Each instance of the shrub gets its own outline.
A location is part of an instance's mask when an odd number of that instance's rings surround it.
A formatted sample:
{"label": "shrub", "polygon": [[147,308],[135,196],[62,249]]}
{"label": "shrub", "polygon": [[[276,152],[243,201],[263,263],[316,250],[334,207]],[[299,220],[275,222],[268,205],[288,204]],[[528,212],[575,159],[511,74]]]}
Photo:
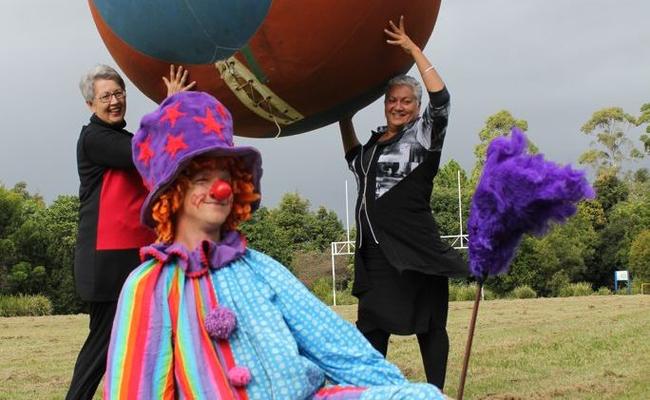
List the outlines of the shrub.
{"label": "shrub", "polygon": [[594,294],[599,295],[611,295],[612,293],[612,292],[609,288],[602,286],[604,287],[600,287]]}
{"label": "shrub", "polygon": [[523,286],[517,286],[511,293],[511,297],[519,299],[524,299],[534,298],[538,297],[536,291],[529,286],[525,285],[521,285]]}
{"label": "shrub", "polygon": [[451,284],[449,287],[449,301],[469,301],[474,300],[476,291],[476,285],[458,284]]}
{"label": "shrub", "polygon": [[566,286],[560,289],[559,296],[562,297],[586,296],[593,294],[593,291],[590,284],[586,282],[579,282],[577,283],[573,283]]}
{"label": "shrub", "polygon": [[[328,305],[332,305],[333,303],[332,282],[330,277],[320,277],[315,280],[311,288],[312,293],[323,302]],[[350,282],[344,290],[337,290],[336,295],[337,305],[346,305],[357,304],[357,299],[351,293],[351,289],[352,283]]]}
{"label": "shrub", "polygon": [[461,289],[459,293],[459,299],[457,300],[464,301],[474,301],[476,297],[478,288],[479,287],[475,284],[472,284],[468,285],[464,285]]}
{"label": "shrub", "polygon": [[449,294],[448,298],[449,302],[456,301],[457,301],[457,293],[459,290],[460,285],[454,284],[450,284],[449,287]]}
{"label": "shrub", "polygon": [[[630,286],[630,293],[628,293],[628,289],[627,284],[619,284],[619,288],[617,293],[615,294],[621,294],[625,295],[630,294],[634,295],[641,294],[641,283],[645,283],[638,279],[636,279],[631,281]],[[646,290],[647,292],[647,287]]]}
{"label": "shrub", "polygon": [[573,296],[588,296],[593,294],[593,290],[591,284],[587,282],[578,282],[571,285],[573,288]]}
{"label": "shrub", "polygon": [[498,298],[498,296],[491,290],[484,287],[483,292],[484,290],[483,296],[484,294],[484,300],[494,300]]}
{"label": "shrub", "polygon": [[[476,297],[476,291],[478,286],[475,284],[463,284],[453,283],[449,285],[449,301],[474,301]],[[494,292],[484,286],[483,291],[484,300],[492,300],[496,298]]]}
{"label": "shrub", "polygon": [[21,295],[16,296],[0,296],[0,317],[29,316],[35,316],[50,315],[53,309],[51,301],[47,297],[40,295],[29,296]]}
{"label": "shrub", "polygon": [[331,279],[326,277],[321,277],[316,279],[312,285],[311,289],[314,295],[327,305],[332,305],[333,301],[332,294],[332,290]]}
{"label": "shrub", "polygon": [[559,271],[554,273],[548,285],[550,292],[551,296],[560,296],[560,292],[571,283],[568,274],[564,271]]}
{"label": "shrub", "polygon": [[341,291],[337,291],[336,295],[337,305],[348,305],[357,304],[358,302],[357,298],[352,295],[351,292],[351,288],[352,284],[350,283],[346,289]]}

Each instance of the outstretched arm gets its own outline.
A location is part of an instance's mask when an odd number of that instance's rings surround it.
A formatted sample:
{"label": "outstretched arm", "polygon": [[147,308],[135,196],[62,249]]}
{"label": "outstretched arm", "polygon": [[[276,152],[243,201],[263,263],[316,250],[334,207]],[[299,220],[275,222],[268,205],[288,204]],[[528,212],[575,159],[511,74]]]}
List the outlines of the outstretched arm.
{"label": "outstretched arm", "polygon": [[389,23],[390,28],[383,30],[389,38],[386,42],[392,45],[399,46],[408,54],[412,56],[418,69],[426,88],[428,92],[437,92],[443,89],[445,85],[441,78],[433,66],[423,53],[421,49],[414,43],[406,33],[404,22],[404,17],[400,15],[399,26],[395,25],[392,20]]}
{"label": "outstretched arm", "polygon": [[274,302],[291,332],[301,354],[310,360],[323,371],[330,383],[337,386],[327,386],[313,397],[317,400],[331,398],[327,394],[352,392],[350,397],[340,396],[344,398],[367,400],[382,400],[386,399],[403,400],[444,400],[443,396],[435,386],[427,384],[410,384],[396,366],[386,361],[382,355],[374,349],[354,326],[340,317],[310,293],[308,289],[283,266],[274,260],[260,255],[260,260],[265,260],[256,264],[256,271],[264,277],[274,294]]}
{"label": "outstretched arm", "polygon": [[164,75],[162,78],[167,88],[167,97],[179,92],[191,90],[196,84],[196,80],[186,85],[186,83],[189,73],[189,71],[181,66],[179,66],[177,70],[173,64],[170,67],[170,74],[168,80]]}

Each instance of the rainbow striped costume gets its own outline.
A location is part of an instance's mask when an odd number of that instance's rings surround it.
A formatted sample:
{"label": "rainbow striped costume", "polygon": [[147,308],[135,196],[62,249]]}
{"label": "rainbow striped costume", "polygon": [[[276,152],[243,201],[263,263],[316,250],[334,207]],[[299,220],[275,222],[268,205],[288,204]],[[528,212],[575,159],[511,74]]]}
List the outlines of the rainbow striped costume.
{"label": "rainbow striped costume", "polygon": [[[236,232],[228,232],[220,243],[206,242],[191,252],[179,244],[165,245],[156,244],[142,249],[143,264],[131,273],[121,292],[110,343],[104,393],[105,399],[259,399],[268,400],[315,399],[320,400],[383,399],[443,399],[442,395],[433,385],[409,383],[395,366],[384,360],[352,325],[342,319],[316,298],[283,266],[264,254],[246,248],[245,240]],[[233,325],[218,326],[216,338],[208,314],[221,309]]]}

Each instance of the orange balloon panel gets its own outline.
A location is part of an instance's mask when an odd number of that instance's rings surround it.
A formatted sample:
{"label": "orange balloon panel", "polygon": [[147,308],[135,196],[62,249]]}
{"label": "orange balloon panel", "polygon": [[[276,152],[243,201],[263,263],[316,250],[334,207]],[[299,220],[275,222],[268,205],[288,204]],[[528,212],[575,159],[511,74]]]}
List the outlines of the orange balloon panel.
{"label": "orange balloon panel", "polygon": [[[190,73],[190,79],[197,81],[197,89],[211,93],[227,106],[233,115],[237,135],[251,137],[274,137],[280,132],[281,136],[303,133],[337,121],[343,116],[366,106],[382,94],[385,83],[390,77],[407,71],[413,64],[412,58],[399,48],[386,43],[387,37],[383,31],[391,19],[397,23],[400,15],[404,15],[407,33],[420,47],[424,47],[432,31],[439,10],[440,0],[379,1],[319,0],[300,2],[285,0],[274,0],[259,28],[245,46],[228,59],[214,63],[186,66]],[[112,30],[89,0],[92,14],[101,36],[119,66],[143,93],[156,102],[161,102],[166,93],[161,77],[169,72],[169,62],[151,57],[129,45]]]}

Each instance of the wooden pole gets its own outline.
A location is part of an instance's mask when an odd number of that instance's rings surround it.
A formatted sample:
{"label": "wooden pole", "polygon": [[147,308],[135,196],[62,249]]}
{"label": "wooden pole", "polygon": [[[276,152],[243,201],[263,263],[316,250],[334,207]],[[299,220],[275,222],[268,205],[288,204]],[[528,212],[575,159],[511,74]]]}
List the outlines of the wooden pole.
{"label": "wooden pole", "polygon": [[469,361],[473,339],[477,317],[479,304],[481,299],[481,295],[483,284],[481,281],[477,287],[476,295],[473,308],[469,329],[462,369],[457,397],[458,400],[463,400],[464,389],[467,373]]}

